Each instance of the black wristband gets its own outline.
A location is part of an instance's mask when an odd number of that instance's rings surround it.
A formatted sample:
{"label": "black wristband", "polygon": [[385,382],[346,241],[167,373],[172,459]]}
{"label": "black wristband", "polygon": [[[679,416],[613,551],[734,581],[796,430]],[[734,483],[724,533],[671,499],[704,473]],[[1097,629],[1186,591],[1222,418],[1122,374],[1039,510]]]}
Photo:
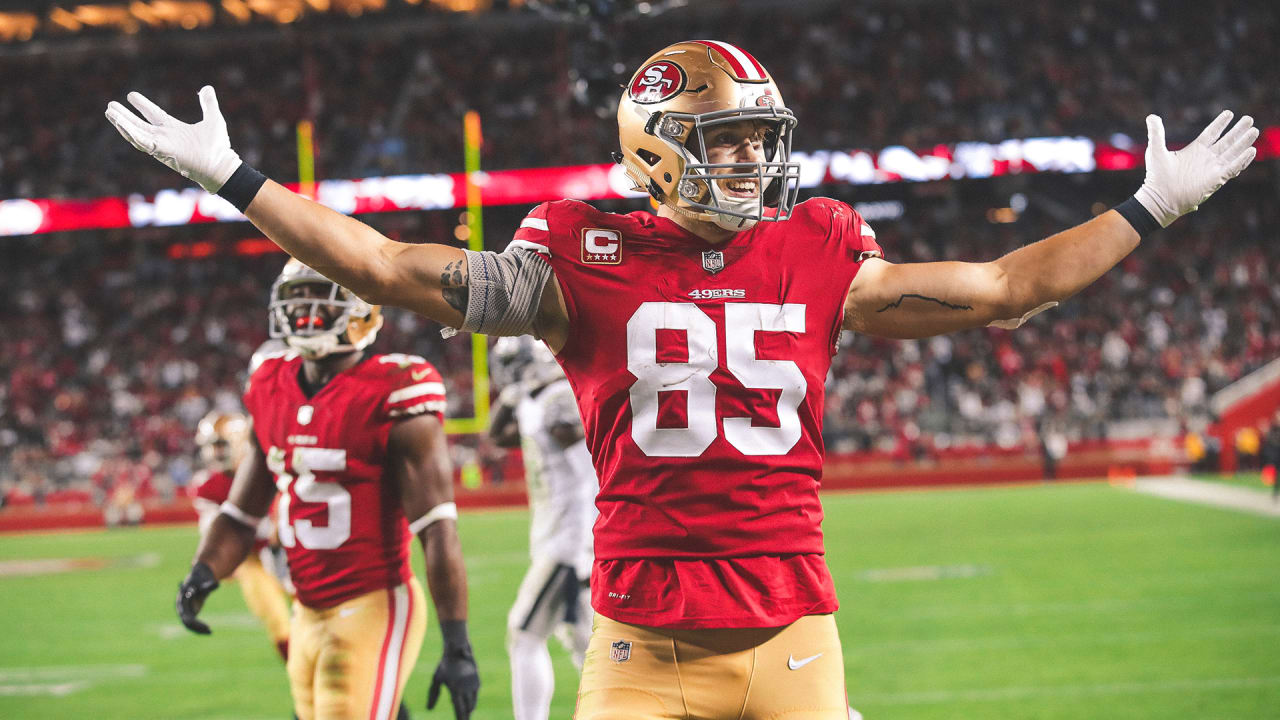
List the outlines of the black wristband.
{"label": "black wristband", "polygon": [[1137,199],[1136,196],[1130,196],[1128,199],[1113,208],[1143,237],[1162,228],[1157,221]]}
{"label": "black wristband", "polygon": [[248,165],[242,162],[219,190],[217,194],[227,200],[238,210],[243,214],[267,179],[264,175]]}
{"label": "black wristband", "polygon": [[442,620],[440,625],[446,653],[453,650],[464,650],[469,654],[471,650],[466,620],[452,620],[448,621]]}

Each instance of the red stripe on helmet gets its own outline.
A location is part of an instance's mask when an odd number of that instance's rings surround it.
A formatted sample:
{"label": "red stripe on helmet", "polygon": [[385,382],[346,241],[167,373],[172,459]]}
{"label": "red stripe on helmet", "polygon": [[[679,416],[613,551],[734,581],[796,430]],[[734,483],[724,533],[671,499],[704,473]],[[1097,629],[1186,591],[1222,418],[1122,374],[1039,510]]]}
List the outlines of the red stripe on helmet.
{"label": "red stripe on helmet", "polygon": [[730,44],[718,41],[705,41],[699,40],[694,42],[715,50],[732,68],[737,79],[742,80],[758,81],[767,79],[767,75],[762,65],[750,54],[738,47]]}

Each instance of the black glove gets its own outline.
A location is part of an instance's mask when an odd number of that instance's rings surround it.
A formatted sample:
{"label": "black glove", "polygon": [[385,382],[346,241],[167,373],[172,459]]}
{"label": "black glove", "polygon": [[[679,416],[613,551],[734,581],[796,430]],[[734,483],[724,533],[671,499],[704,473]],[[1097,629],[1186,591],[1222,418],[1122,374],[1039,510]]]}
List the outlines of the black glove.
{"label": "black glove", "polygon": [[468,638],[465,620],[440,622],[444,641],[444,653],[435,671],[428,694],[427,709],[432,710],[438,701],[442,684],[449,689],[456,720],[468,720],[476,705],[480,682],[476,665]]}
{"label": "black glove", "polygon": [[197,562],[192,567],[189,573],[180,585],[175,604],[177,613],[184,626],[195,633],[209,635],[211,631],[208,625],[196,618],[208,594],[218,587],[219,583],[210,567],[202,562]]}

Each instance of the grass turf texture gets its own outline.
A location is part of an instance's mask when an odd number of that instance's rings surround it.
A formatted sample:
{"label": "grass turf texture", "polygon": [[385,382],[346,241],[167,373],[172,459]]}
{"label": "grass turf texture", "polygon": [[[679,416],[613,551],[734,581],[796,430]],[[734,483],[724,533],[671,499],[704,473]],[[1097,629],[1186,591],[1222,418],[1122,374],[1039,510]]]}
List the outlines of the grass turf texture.
{"label": "grass turf texture", "polygon": [[[1099,484],[825,496],[828,557],[844,606],[839,615],[851,702],[871,720],[879,718],[1259,718],[1280,716],[1280,522],[1149,497]],[[0,575],[0,718],[288,718],[291,711],[284,671],[263,633],[251,621],[236,588],[225,586],[213,595],[204,612],[215,633],[206,639],[180,631],[172,610],[173,595],[195,545],[194,527],[3,537],[0,559],[155,556],[139,565],[38,576]],[[461,528],[471,583],[471,627],[483,683],[476,720],[511,718],[509,677],[503,643],[506,613],[525,567],[526,517],[522,511],[464,513]],[[426,690],[439,653],[439,637],[433,619],[421,658],[409,682],[405,699],[414,717],[453,717],[448,707],[424,711]],[[577,681],[566,656],[556,645],[557,689],[551,717],[568,718],[572,711]],[[19,694],[40,683],[64,686],[64,697]]]}

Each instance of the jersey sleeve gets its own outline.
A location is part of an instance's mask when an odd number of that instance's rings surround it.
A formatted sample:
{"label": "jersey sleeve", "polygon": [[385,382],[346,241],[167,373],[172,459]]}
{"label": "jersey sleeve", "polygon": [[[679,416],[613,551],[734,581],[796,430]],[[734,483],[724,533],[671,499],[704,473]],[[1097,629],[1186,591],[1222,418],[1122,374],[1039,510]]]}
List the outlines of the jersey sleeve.
{"label": "jersey sleeve", "polygon": [[834,202],[832,206],[834,218],[833,236],[839,244],[840,251],[844,258],[855,263],[860,263],[870,258],[884,258],[883,251],[877,240],[875,232],[860,214],[845,203]]}
{"label": "jersey sleeve", "polygon": [[424,414],[432,414],[443,421],[446,408],[446,394],[442,376],[433,365],[419,357],[407,357],[384,356],[380,361],[392,360],[393,369],[389,373],[389,381],[386,385],[386,395],[381,408],[381,415],[387,420],[396,421]]}
{"label": "jersey sleeve", "polygon": [[550,203],[542,203],[535,207],[522,221],[507,249],[520,249],[529,250],[537,253],[544,258],[550,258],[551,254],[550,229],[548,223],[549,207]]}
{"label": "jersey sleeve", "polygon": [[263,363],[259,362],[255,366],[251,366],[242,395],[242,403],[248,415],[253,418],[259,410],[259,397],[261,393],[262,380],[265,380],[266,374],[263,370]]}

